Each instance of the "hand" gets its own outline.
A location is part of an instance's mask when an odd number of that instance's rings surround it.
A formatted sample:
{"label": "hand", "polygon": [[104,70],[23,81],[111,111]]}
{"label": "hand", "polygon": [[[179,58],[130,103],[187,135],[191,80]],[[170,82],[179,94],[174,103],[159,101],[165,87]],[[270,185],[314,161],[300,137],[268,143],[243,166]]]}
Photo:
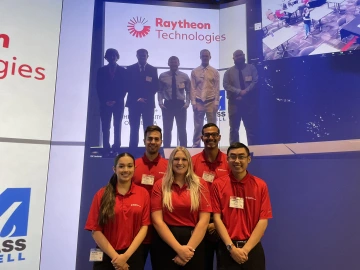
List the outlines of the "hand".
{"label": "hand", "polygon": [[108,101],[107,100],[106,105],[111,107],[117,102],[113,101]]}
{"label": "hand", "polygon": [[183,260],[177,255],[173,260],[174,262],[175,263],[181,266],[184,266],[187,262]]}
{"label": "hand", "polygon": [[124,267],[118,267],[114,266],[115,270],[130,270],[130,266],[126,263]]}
{"label": "hand", "polygon": [[239,96],[235,99],[238,100],[242,100],[242,96]]}
{"label": "hand", "polygon": [[159,104],[159,107],[162,109],[167,109],[163,104]]}
{"label": "hand", "polygon": [[137,102],[146,103],[146,100],[148,99],[140,98],[137,100]]}
{"label": "hand", "polygon": [[239,94],[241,95],[239,96],[244,96],[249,92],[246,90],[241,90]]}
{"label": "hand", "polygon": [[179,250],[176,251],[178,256],[184,261],[187,262],[194,256],[194,249],[192,247],[185,245],[184,245],[180,247]]}
{"label": "hand", "polygon": [[233,259],[239,264],[241,264],[247,261],[248,260],[248,256],[247,252],[244,249],[240,248],[233,247],[230,254]]}
{"label": "hand", "polygon": [[185,104],[182,108],[183,109],[187,109],[189,106],[189,104]]}
{"label": "hand", "polygon": [[129,258],[124,255],[124,254],[120,254],[117,256],[113,259],[112,259],[111,263],[112,263],[115,269],[120,270],[127,269],[128,267],[127,263],[126,263],[128,259]]}
{"label": "hand", "polygon": [[214,224],[215,223],[209,223],[209,224],[207,229],[210,234],[214,234],[216,231]]}
{"label": "hand", "polygon": [[194,113],[196,110],[197,112],[197,104],[193,105],[192,105]]}

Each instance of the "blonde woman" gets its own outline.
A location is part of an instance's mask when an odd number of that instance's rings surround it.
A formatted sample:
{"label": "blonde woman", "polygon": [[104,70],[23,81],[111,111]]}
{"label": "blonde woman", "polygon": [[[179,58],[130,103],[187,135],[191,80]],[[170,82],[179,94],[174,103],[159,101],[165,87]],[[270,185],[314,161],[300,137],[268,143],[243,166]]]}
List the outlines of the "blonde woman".
{"label": "blonde woman", "polygon": [[93,270],[144,270],[144,259],[142,243],[146,235],[148,227],[150,224],[150,196],[145,188],[135,185],[131,180],[135,171],[134,159],[132,155],[127,153],[122,153],[115,158],[114,167],[113,166],[114,173],[106,187],[102,188],[95,194],[88,217],[85,228],[87,230],[92,231],[92,235],[97,245],[103,254],[103,259],[99,261],[95,261]]}
{"label": "blonde woman", "polygon": [[191,157],[187,149],[183,147],[178,147],[173,150],[170,156],[166,173],[163,179],[157,181],[154,185],[151,198],[151,215],[154,227],[159,235],[153,241],[154,249],[157,254],[153,257],[157,262],[155,265],[159,267],[152,270],[193,269],[200,270],[204,269],[204,248],[203,239],[209,223],[211,208],[210,197],[206,182],[202,179],[195,175],[191,161]]}

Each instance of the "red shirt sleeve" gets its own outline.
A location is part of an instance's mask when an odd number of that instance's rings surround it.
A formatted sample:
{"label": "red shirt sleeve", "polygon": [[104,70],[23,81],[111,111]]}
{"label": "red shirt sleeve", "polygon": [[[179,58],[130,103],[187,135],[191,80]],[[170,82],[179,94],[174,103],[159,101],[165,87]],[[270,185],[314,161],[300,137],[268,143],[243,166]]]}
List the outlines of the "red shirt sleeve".
{"label": "red shirt sleeve", "polygon": [[221,213],[221,212],[220,194],[218,188],[219,188],[217,182],[215,182],[212,184],[211,193],[211,201],[213,213]]}
{"label": "red shirt sleeve", "polygon": [[98,223],[98,216],[99,216],[101,200],[104,192],[104,188],[102,188],[96,193],[93,199],[88,216],[85,227],[86,230],[93,231],[102,231],[103,229]]}
{"label": "red shirt sleeve", "polygon": [[272,218],[272,211],[269,194],[268,189],[266,184],[264,182],[264,186],[262,190],[261,211],[260,209],[260,219],[267,219]]}
{"label": "red shirt sleeve", "polygon": [[151,212],[153,212],[164,209],[163,208],[162,205],[162,180],[157,180],[159,181],[156,181],[153,187],[151,198]]}
{"label": "red shirt sleeve", "polygon": [[211,201],[210,194],[207,183],[202,179],[200,179],[200,183],[202,187],[201,186],[200,193],[200,199],[199,212],[212,212]]}
{"label": "red shirt sleeve", "polygon": [[147,191],[142,195],[145,197],[144,204],[144,208],[142,218],[142,226],[147,226],[151,224],[150,213],[150,196],[148,192]]}

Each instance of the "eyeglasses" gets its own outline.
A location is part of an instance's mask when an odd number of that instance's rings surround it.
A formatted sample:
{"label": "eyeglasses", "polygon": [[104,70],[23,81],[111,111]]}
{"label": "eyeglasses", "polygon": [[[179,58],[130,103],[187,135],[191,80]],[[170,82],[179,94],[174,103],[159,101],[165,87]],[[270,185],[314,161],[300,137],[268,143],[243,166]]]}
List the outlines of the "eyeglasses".
{"label": "eyeglasses", "polygon": [[250,156],[239,155],[231,154],[232,155],[228,155],[230,156],[228,157],[230,161],[236,161],[238,159],[241,161],[243,161]]}
{"label": "eyeglasses", "polygon": [[203,137],[208,138],[210,138],[211,135],[213,138],[217,138],[219,135],[219,133],[205,133],[204,132]]}

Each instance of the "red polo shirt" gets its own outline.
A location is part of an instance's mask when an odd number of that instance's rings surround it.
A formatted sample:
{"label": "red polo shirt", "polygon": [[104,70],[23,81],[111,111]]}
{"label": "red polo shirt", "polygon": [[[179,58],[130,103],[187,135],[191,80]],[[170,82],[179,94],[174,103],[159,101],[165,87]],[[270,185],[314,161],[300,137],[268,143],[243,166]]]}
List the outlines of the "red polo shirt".
{"label": "red polo shirt", "polygon": [[105,188],[101,188],[95,195],[90,209],[85,227],[86,230],[93,231],[101,231],[115,250],[120,250],[128,248],[139,231],[142,226],[147,226],[151,224],[150,217],[150,198],[148,192],[143,188],[133,184],[132,183],[129,190],[124,196],[117,192],[116,191],[115,206],[115,217],[102,227],[98,223],[98,219],[101,201]]}
{"label": "red polo shirt", "polygon": [[[229,170],[227,160],[227,155],[219,150],[219,151],[216,158],[213,162],[207,161],[204,149],[203,151],[197,154],[192,157],[193,168],[196,175],[200,177],[204,178],[203,176],[204,172],[209,172],[214,173],[214,180],[224,175],[228,175],[229,174]],[[209,190],[211,189],[211,182],[207,182]]]}
{"label": "red polo shirt", "polygon": [[152,161],[150,161],[147,157],[145,153],[144,156],[135,160],[135,172],[132,181],[136,184],[143,187],[148,190],[150,196],[152,191],[153,186],[152,185],[142,184],[142,180],[143,174],[147,175],[151,175],[154,176],[154,182],[162,178],[164,175],[166,171],[168,162],[165,158],[162,158],[160,154]]}
{"label": "red polo shirt", "polygon": [[163,207],[162,200],[162,179],[155,183],[152,194],[151,199],[151,213],[159,210],[163,210],[163,218],[164,222],[168,225],[175,226],[184,226],[195,227],[199,220],[199,212],[212,212],[210,194],[205,181],[200,179],[201,186],[200,198],[200,202],[199,207],[197,211],[190,211],[191,203],[190,192],[186,184],[181,188],[176,184],[172,184],[172,199],[173,211],[171,212],[166,208]]}
{"label": "red polo shirt", "polygon": [[[255,227],[260,219],[267,219],[272,218],[272,212],[268,190],[266,183],[261,179],[248,173],[241,181],[236,180],[234,176],[230,173],[229,175],[221,177],[213,183],[211,193],[211,198],[213,210],[214,213],[220,213],[223,222],[232,240],[244,240],[249,239]],[[230,208],[230,197],[233,196],[243,198],[243,209],[235,208]]]}
{"label": "red polo shirt", "polygon": [[[135,170],[134,175],[132,179],[133,182],[138,185],[145,188],[149,193],[150,197],[152,190],[154,185],[142,184],[142,180],[143,174],[150,175],[154,177],[154,184],[158,180],[163,178],[167,168],[168,162],[165,158],[162,158],[160,154],[151,162],[147,157],[145,153],[144,156],[135,160]],[[152,230],[153,230],[152,226],[149,226],[147,235],[142,243],[146,244],[150,244],[152,237]]]}

